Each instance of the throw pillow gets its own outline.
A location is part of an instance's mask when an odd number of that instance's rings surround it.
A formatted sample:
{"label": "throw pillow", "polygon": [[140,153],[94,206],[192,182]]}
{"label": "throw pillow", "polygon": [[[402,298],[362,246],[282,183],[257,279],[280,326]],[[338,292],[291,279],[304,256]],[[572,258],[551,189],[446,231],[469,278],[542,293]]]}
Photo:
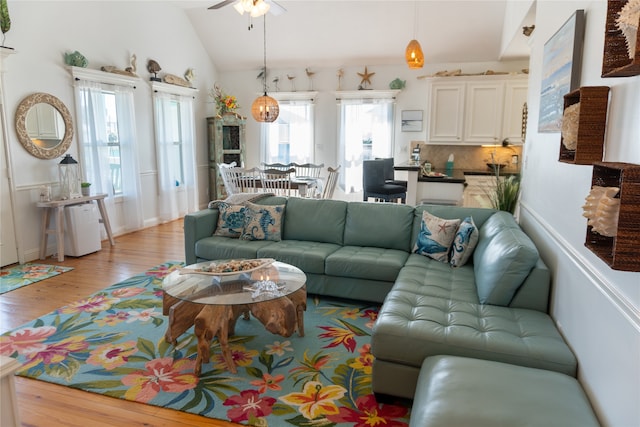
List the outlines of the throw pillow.
{"label": "throw pillow", "polygon": [[460,223],[460,219],[447,220],[435,216],[424,210],[422,215],[421,228],[414,247],[414,252],[434,259],[443,262],[448,262],[449,252],[457,230]]}
{"label": "throw pillow", "polygon": [[450,263],[452,267],[459,267],[465,264],[469,259],[478,242],[479,234],[478,230],[471,216],[464,219],[460,224],[456,232],[451,249],[451,256]]}
{"label": "throw pillow", "polygon": [[245,212],[245,218],[243,230],[240,238],[244,240],[260,240],[281,241],[281,226],[285,205],[258,205],[251,203],[247,203],[247,208]]}
{"label": "throw pillow", "polygon": [[243,231],[246,207],[241,205],[233,205],[223,202],[218,202],[217,206],[219,213],[216,230],[215,230],[214,235],[218,236],[235,237],[239,237]]}

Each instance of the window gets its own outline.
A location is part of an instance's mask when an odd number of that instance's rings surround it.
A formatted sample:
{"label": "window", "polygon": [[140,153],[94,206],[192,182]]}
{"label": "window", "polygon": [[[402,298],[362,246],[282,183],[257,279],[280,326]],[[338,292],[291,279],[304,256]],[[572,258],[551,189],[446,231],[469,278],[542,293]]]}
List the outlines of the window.
{"label": "window", "polygon": [[162,222],[176,219],[190,212],[197,210],[198,206],[195,151],[195,132],[193,106],[193,96],[196,90],[191,88],[185,88],[153,82],[154,118],[158,176],[159,216]]}
{"label": "window", "polygon": [[382,157],[393,157],[393,126],[394,106],[393,99],[387,98],[374,98],[372,99],[340,99],[339,104],[339,142],[338,149],[339,164],[344,165],[344,173],[340,175],[340,186],[347,193],[352,193],[362,191],[362,161]]}
{"label": "window", "polygon": [[84,180],[92,183],[92,187],[98,193],[105,193],[110,196],[106,200],[107,209],[113,210],[116,199],[121,205],[121,212],[111,217],[122,217],[124,231],[140,229],[143,225],[139,170],[137,154],[134,102],[133,90],[136,78],[87,69],[73,67],[77,117],[77,125],[80,150],[80,164]]}
{"label": "window", "polygon": [[314,108],[313,99],[303,99],[299,100],[279,100],[280,113],[277,120],[272,123],[263,124],[261,160],[266,163],[288,163],[295,162],[300,164],[314,162]]}

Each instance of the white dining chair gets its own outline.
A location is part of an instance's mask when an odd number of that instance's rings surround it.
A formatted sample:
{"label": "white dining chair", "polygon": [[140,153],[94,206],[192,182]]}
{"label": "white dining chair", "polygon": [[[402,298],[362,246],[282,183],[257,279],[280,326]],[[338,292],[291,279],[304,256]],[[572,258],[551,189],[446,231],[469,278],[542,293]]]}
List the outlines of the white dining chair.
{"label": "white dining chair", "polygon": [[292,176],[295,172],[295,169],[291,168],[285,171],[277,169],[262,169],[259,171],[262,188],[264,192],[271,192],[277,195],[288,196],[291,194],[291,188]]}
{"label": "white dining chair", "polygon": [[338,167],[334,169],[335,168],[328,167],[328,176],[324,185],[323,191],[321,197],[323,199],[332,199],[334,191],[337,184],[338,177],[339,175],[339,171],[341,167],[339,164]]}

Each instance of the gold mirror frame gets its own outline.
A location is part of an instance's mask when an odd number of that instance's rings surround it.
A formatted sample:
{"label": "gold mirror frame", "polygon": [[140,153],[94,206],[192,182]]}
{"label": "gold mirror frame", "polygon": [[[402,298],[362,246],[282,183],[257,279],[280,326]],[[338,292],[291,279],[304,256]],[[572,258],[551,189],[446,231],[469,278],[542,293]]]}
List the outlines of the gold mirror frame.
{"label": "gold mirror frame", "polygon": [[[70,147],[74,131],[73,132],[72,120],[69,111],[62,101],[55,96],[45,93],[35,93],[24,98],[18,106],[15,118],[15,126],[19,141],[26,150],[35,157],[43,159],[51,159],[61,157]],[[44,103],[50,105],[56,109],[61,115],[65,125],[65,132],[61,142],[52,148],[46,148],[40,147],[33,143],[27,132],[26,121],[27,115],[32,107],[40,103]]]}

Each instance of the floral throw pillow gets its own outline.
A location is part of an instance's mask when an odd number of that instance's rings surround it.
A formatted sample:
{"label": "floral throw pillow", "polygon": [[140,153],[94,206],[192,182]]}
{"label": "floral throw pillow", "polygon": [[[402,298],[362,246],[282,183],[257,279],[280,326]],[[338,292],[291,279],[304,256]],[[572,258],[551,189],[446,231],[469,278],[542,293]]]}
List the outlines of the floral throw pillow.
{"label": "floral throw pillow", "polygon": [[281,241],[281,226],[285,205],[276,205],[272,206],[264,205],[258,205],[251,203],[247,203],[247,209],[245,212],[245,218],[243,231],[240,238],[246,240],[260,240]]}
{"label": "floral throw pillow", "polygon": [[456,232],[451,248],[451,254],[450,263],[452,267],[459,267],[465,264],[471,256],[477,244],[479,237],[478,229],[470,215],[464,219],[460,224]]}
{"label": "floral throw pillow", "polygon": [[440,218],[431,214],[425,210],[422,215],[421,228],[414,247],[414,252],[434,259],[443,262],[448,262],[450,249],[460,222],[460,219],[449,220]]}
{"label": "floral throw pillow", "polygon": [[241,205],[233,205],[223,202],[218,202],[217,206],[219,213],[216,230],[215,230],[214,235],[218,236],[235,237],[240,237],[244,227],[245,215],[246,207]]}

